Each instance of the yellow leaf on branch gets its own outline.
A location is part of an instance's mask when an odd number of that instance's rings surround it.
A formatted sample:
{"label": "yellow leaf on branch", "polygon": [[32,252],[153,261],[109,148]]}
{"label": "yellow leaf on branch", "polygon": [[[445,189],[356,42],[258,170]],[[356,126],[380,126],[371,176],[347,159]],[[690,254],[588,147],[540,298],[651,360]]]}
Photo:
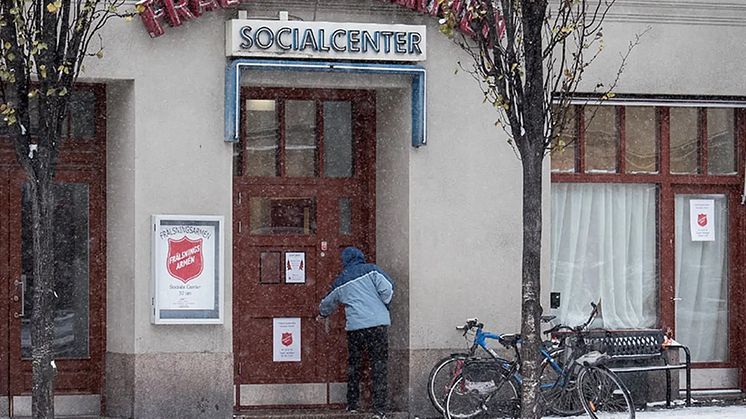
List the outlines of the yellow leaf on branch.
{"label": "yellow leaf on branch", "polygon": [[46,8],[49,13],[53,13],[53,14],[60,10],[62,6],[62,0],[58,0],[52,3],[48,3]]}

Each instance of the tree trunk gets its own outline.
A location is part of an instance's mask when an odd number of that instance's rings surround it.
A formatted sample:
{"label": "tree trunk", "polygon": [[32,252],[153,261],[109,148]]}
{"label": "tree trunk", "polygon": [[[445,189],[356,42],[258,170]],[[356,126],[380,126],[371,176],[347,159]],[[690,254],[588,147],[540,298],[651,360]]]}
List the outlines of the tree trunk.
{"label": "tree trunk", "polygon": [[32,369],[33,376],[32,399],[32,414],[35,419],[54,419],[54,381],[56,369],[53,363],[54,355],[53,351],[55,299],[54,290],[54,242],[53,219],[54,201],[51,176],[44,174],[38,178],[30,180],[32,216],[32,233],[34,261],[33,266],[33,286],[32,297],[33,305],[31,317]]}
{"label": "tree trunk", "polygon": [[540,157],[528,158],[524,155],[523,160],[523,248],[522,271],[522,295],[521,332],[523,340],[521,351],[522,364],[521,369],[523,389],[521,418],[537,418],[541,416],[538,405],[539,378],[539,349],[542,341],[540,334],[540,318],[542,310],[540,304],[541,239],[542,229],[542,161]]}
{"label": "tree trunk", "polygon": [[522,301],[521,332],[523,341],[521,349],[522,363],[521,367],[522,381],[522,418],[539,418],[542,413],[538,402],[540,378],[540,369],[539,350],[541,343],[540,319],[542,310],[540,304],[541,286],[542,185],[542,165],[545,149],[545,118],[542,30],[547,7],[547,0],[524,0],[522,4],[522,22],[524,34],[525,69],[524,126],[525,133],[522,139],[520,148],[523,170],[523,247],[522,270]]}

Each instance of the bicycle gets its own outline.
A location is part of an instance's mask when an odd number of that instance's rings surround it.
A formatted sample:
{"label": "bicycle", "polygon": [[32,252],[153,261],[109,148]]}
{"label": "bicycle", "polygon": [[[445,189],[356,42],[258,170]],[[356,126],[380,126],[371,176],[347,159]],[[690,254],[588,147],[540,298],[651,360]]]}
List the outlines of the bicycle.
{"label": "bicycle", "polygon": [[[569,358],[566,364],[565,374],[569,376],[576,375],[575,388],[584,411],[593,419],[635,419],[634,405],[628,390],[619,377],[604,365],[611,359],[604,352],[604,348],[589,348],[584,339],[585,329],[592,319],[584,324],[573,328],[565,325],[556,326],[544,333],[559,335],[561,339],[561,345],[567,349],[565,355]],[[598,310],[598,305],[593,304],[593,317]],[[567,385],[558,381],[557,386]],[[561,336],[564,332],[565,336]]]}
{"label": "bicycle", "polygon": [[[464,337],[474,329],[474,338],[467,352],[452,354],[438,361],[430,372],[428,380],[428,395],[434,407],[442,414],[446,415],[445,400],[450,390],[459,378],[466,361],[487,361],[483,368],[490,368],[492,364],[500,364],[504,369],[509,369],[512,361],[502,358],[487,344],[488,340],[496,340],[508,349],[514,348],[516,360],[519,356],[516,344],[520,339],[520,335],[508,334],[500,335],[482,330],[484,325],[476,319],[467,319],[466,325],[455,328],[463,332]],[[456,392],[451,395],[452,401],[451,417],[460,419],[469,418],[479,413],[479,407],[474,405],[469,400],[469,393],[474,390],[463,380],[457,388]],[[542,390],[551,391],[552,403],[544,403],[548,410],[555,414],[566,415],[579,414],[584,411],[574,398],[568,402],[566,397],[561,397],[564,389],[555,389],[553,380],[548,379],[549,384],[544,384]],[[540,349],[543,359],[541,366],[542,376],[552,377],[562,370],[562,366],[556,359],[563,349],[546,345]],[[508,392],[516,398],[520,388],[520,378],[518,375],[514,385],[515,389]],[[487,358],[481,358],[476,355],[480,347],[491,357]],[[553,320],[555,316],[542,316],[542,321],[547,322]],[[459,396],[468,399],[462,403],[455,401]]]}
{"label": "bicycle", "polygon": [[[557,374],[557,378],[553,381],[545,379],[540,385],[540,393],[544,405],[552,410],[558,406],[548,402],[559,400],[572,403],[573,394],[577,394],[582,409],[594,419],[621,418],[634,419],[634,410],[629,392],[617,376],[603,365],[609,357],[597,351],[588,351],[582,334],[598,313],[598,306],[593,303],[593,310],[587,322],[573,328],[562,325],[557,326],[544,333],[557,334],[565,330],[569,332],[562,336],[558,349],[551,352],[542,347],[542,354],[547,362]],[[447,418],[472,417],[479,415],[490,417],[516,417],[520,412],[520,393],[522,378],[519,373],[520,363],[520,355],[518,350],[519,338],[505,341],[515,350],[516,358],[510,363],[477,360],[465,360],[461,374],[452,386],[446,398],[445,412]],[[461,411],[468,411],[468,416],[460,415]],[[578,410],[574,404],[570,404],[574,410]],[[573,410],[572,414],[580,413]]]}

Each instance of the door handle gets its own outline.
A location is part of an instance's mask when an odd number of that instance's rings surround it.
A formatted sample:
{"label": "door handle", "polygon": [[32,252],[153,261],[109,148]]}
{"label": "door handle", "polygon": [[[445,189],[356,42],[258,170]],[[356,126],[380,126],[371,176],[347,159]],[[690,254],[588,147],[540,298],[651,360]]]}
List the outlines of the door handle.
{"label": "door handle", "polygon": [[20,287],[20,299],[18,295],[13,297],[13,301],[21,301],[21,306],[20,313],[14,313],[14,318],[25,317],[25,302],[26,280],[26,275],[21,275],[19,280],[14,280],[14,284],[17,288]]}
{"label": "door handle", "polygon": [[684,299],[680,297],[673,297],[672,296],[671,301],[681,301]]}

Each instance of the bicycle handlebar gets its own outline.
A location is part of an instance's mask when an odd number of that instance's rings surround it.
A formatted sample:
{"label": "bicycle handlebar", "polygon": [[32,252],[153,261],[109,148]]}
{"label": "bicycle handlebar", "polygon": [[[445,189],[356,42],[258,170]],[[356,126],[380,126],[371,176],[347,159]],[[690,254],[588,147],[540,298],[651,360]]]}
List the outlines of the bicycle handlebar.
{"label": "bicycle handlebar", "polygon": [[483,328],[483,323],[478,322],[478,318],[473,318],[471,319],[467,319],[466,324],[462,326],[458,326],[457,325],[456,330],[463,331],[464,336],[465,336],[467,332],[476,327],[477,328]]}
{"label": "bicycle handlebar", "polygon": [[572,327],[565,325],[557,325],[542,333],[549,335],[550,334],[556,333],[562,330],[567,330],[573,332],[580,332],[586,329],[595,319],[598,314],[599,309],[599,305],[591,301],[592,310],[587,321],[580,325]]}

